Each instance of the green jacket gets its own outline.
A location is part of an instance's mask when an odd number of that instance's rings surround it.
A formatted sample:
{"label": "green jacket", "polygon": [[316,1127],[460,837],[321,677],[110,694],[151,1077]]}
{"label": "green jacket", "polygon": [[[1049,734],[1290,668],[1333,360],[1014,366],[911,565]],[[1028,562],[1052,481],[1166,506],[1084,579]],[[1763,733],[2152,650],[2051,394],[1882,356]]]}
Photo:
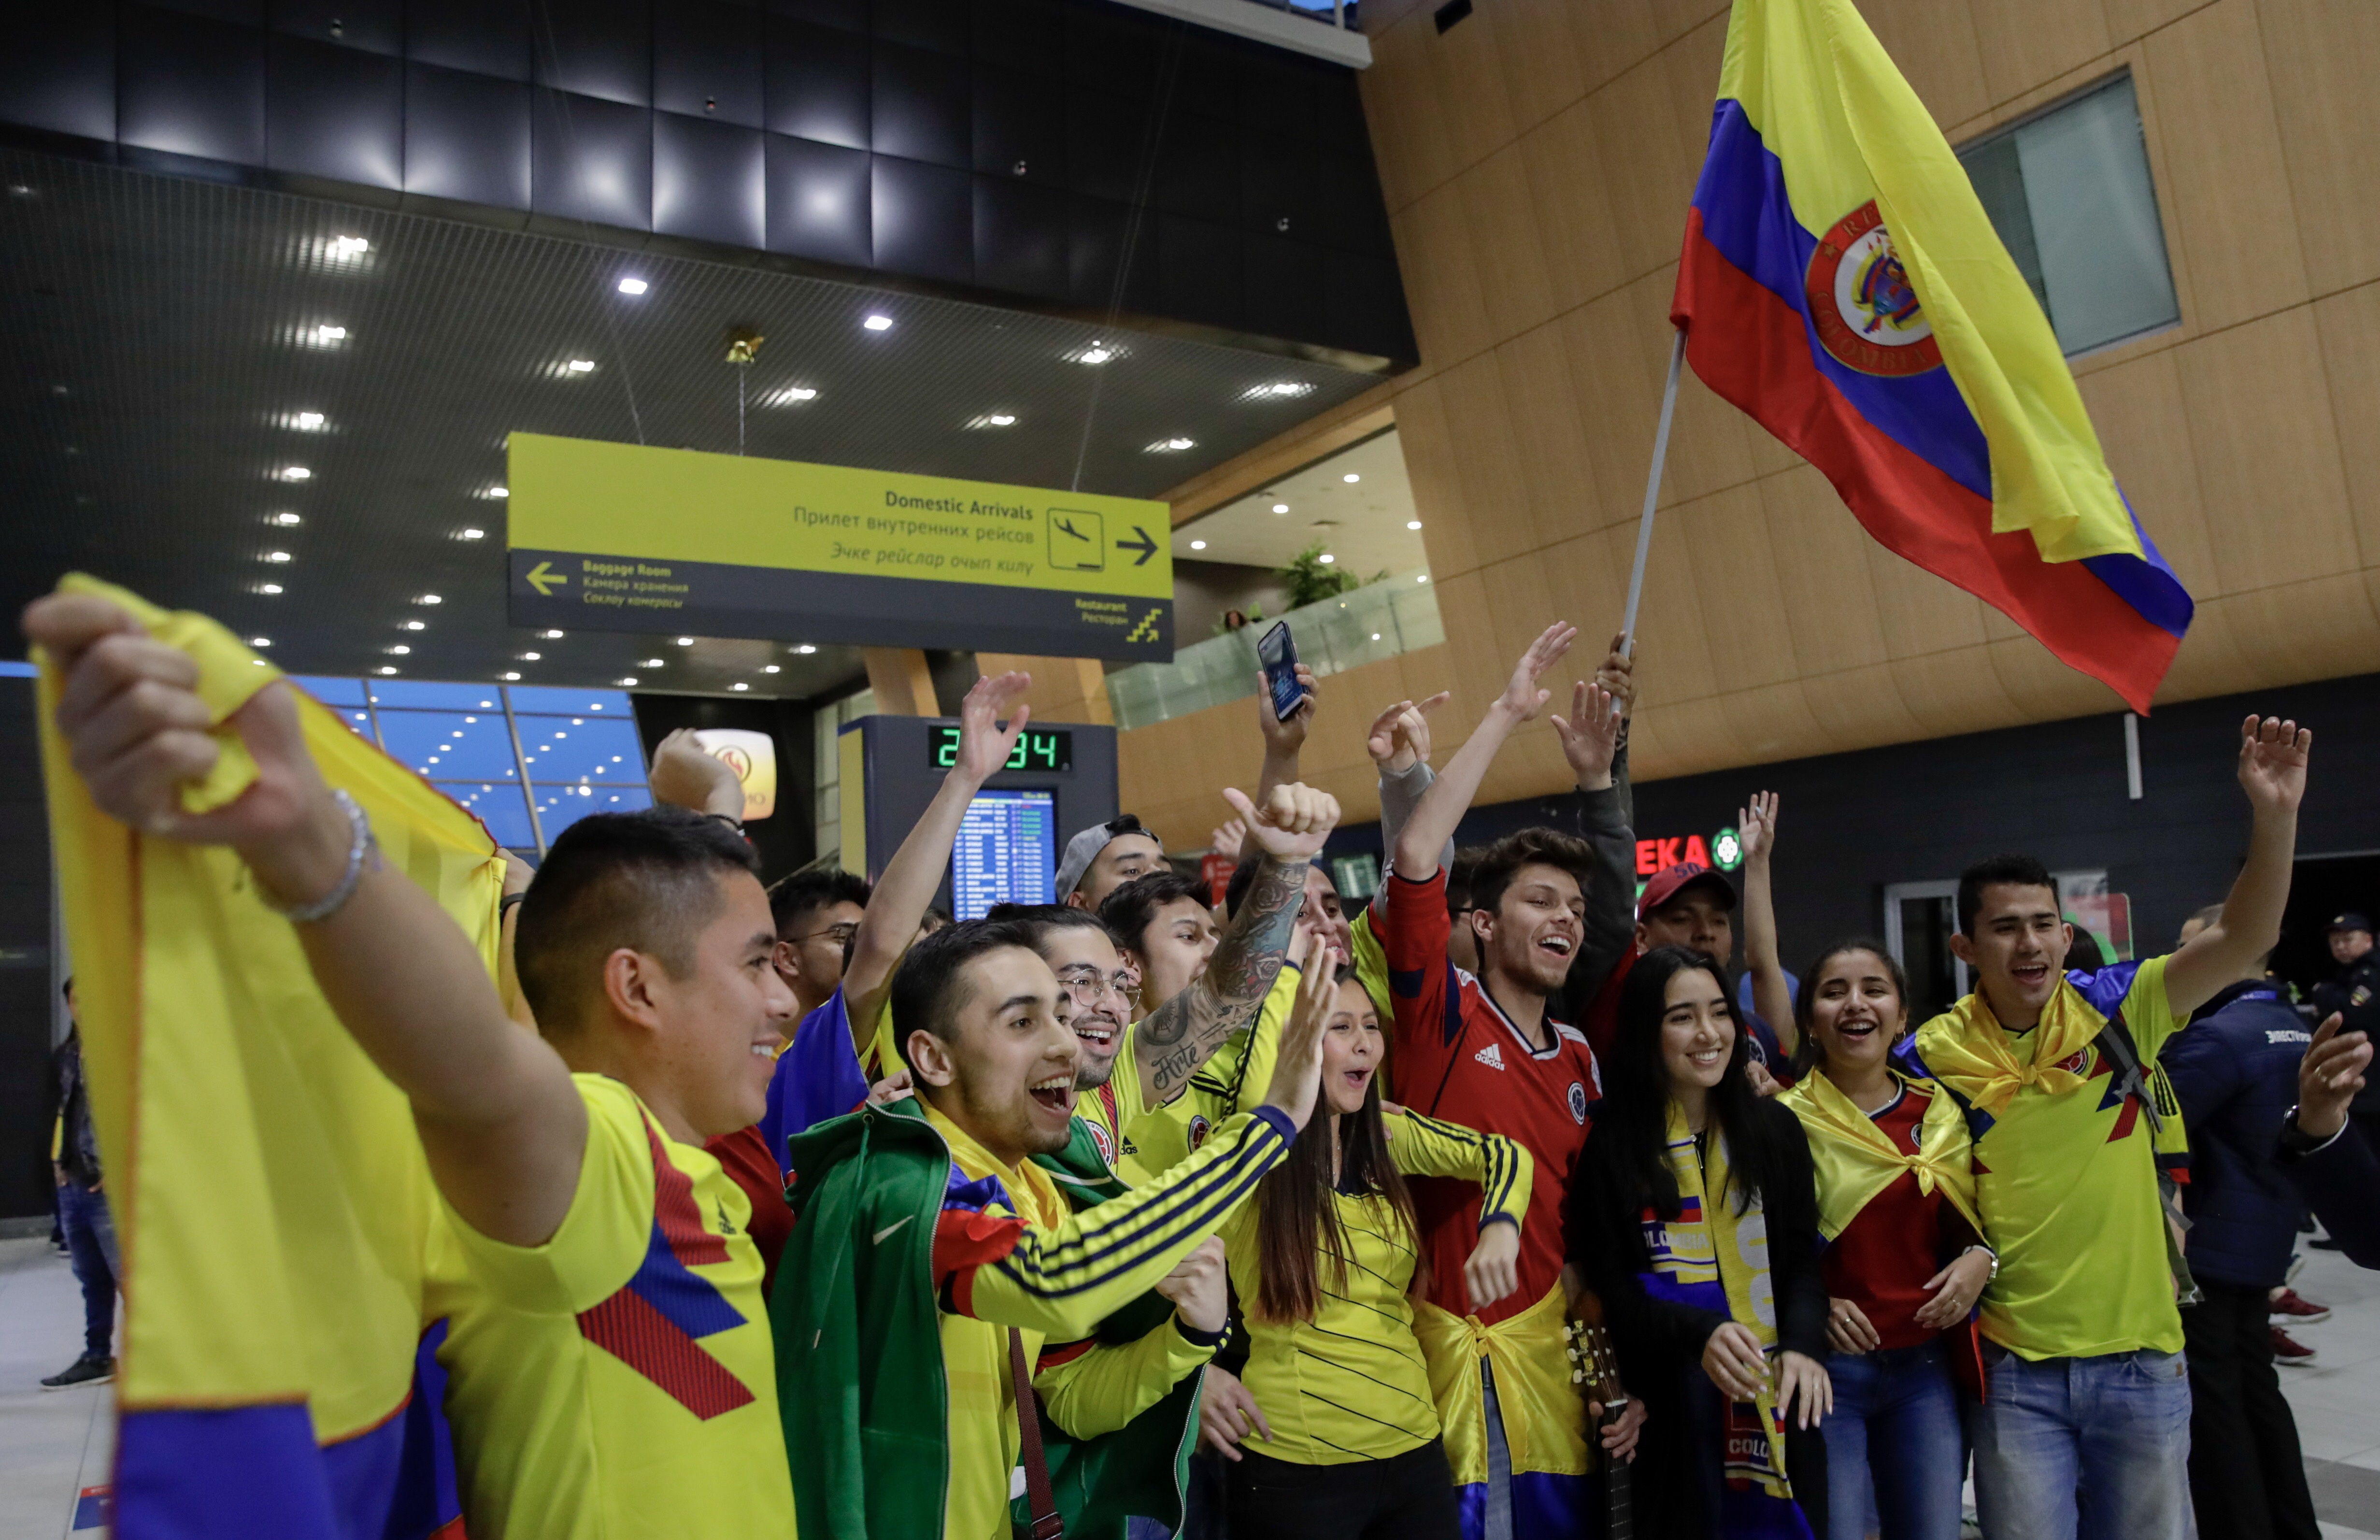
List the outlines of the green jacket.
{"label": "green jacket", "polygon": [[[948,1146],[911,1099],[820,1122],[791,1140],[795,1231],[783,1252],[771,1304],[781,1411],[803,1540],[917,1540],[941,1535],[948,1497],[947,1401],[931,1258],[934,1237],[952,1169]],[[1055,1498],[1070,1540],[1122,1540],[1128,1514],[1152,1517],[1178,1531],[1201,1376],[1195,1373],[1122,1430],[1075,1440],[1045,1417],[1041,1425]],[[1067,1150],[1038,1159],[1077,1211],[1123,1193],[1078,1119]],[[1101,1323],[1101,1341],[1132,1342],[1163,1322],[1173,1307],[1151,1292]],[[1011,1511],[1020,1528],[1028,1518],[1019,1498]]]}

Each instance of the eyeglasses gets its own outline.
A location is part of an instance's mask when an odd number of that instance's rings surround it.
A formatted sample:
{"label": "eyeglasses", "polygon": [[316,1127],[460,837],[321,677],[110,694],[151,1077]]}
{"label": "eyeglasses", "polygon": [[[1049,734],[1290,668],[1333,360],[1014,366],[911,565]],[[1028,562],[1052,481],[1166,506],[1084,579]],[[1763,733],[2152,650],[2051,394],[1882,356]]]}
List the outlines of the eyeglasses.
{"label": "eyeglasses", "polygon": [[1137,1000],[1140,982],[1138,976],[1128,969],[1104,976],[1088,964],[1067,968],[1056,976],[1061,986],[1076,1002],[1087,1005],[1096,1002],[1104,988],[1127,1001]]}
{"label": "eyeglasses", "polygon": [[844,922],[801,936],[785,939],[788,944],[798,945],[813,940],[825,939],[839,947],[850,944],[859,928],[857,922]]}

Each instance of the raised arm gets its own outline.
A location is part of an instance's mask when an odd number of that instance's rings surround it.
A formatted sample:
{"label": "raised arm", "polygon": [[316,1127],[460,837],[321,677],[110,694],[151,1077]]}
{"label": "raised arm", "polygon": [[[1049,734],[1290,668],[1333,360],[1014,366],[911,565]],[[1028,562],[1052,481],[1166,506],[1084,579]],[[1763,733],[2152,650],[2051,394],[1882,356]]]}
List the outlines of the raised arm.
{"label": "raised arm", "polygon": [[[1378,773],[1383,848],[1392,855],[1401,831],[1435,778],[1429,764],[1432,749],[1428,714],[1451,698],[1451,692],[1441,691],[1424,699],[1394,701],[1378,715],[1366,734],[1366,747]],[[1454,851],[1451,836],[1439,852],[1439,866],[1451,864]]]}
{"label": "raised arm", "polygon": [[1249,839],[1261,852],[1257,872],[1204,972],[1187,988],[1141,1022],[1132,1037],[1145,1096],[1153,1106],[1171,1100],[1232,1033],[1248,1025],[1272,988],[1304,899],[1306,868],[1338,822],[1340,811],[1336,799],[1314,788],[1294,784],[1277,788],[1261,806],[1232,789],[1223,794],[1249,828]]}
{"label": "raised arm", "polygon": [[[990,776],[1004,766],[1030,716],[1030,707],[1019,701],[1031,684],[1029,673],[1012,672],[994,677],[979,677],[962,704],[960,740],[956,756],[934,798],[905,837],[874,885],[855,938],[841,984],[856,1049],[864,1062],[871,1047],[878,1013],[898,963],[914,941],[942,879],[966,809]],[[1003,729],[998,719],[1014,705],[1014,715]]]}
{"label": "raised arm", "polygon": [[[1299,782],[1301,752],[1318,707],[1318,683],[1310,668],[1300,662],[1293,671],[1304,692],[1304,699],[1286,720],[1275,718],[1270,690],[1260,668],[1257,673],[1257,709],[1265,750],[1254,801],[1262,806],[1277,788]],[[1261,852],[1251,832],[1244,828],[1236,860],[1251,859]]]}
{"label": "raised arm", "polygon": [[2218,917],[2173,954],[2167,965],[2165,978],[2168,1007],[2178,1022],[2240,976],[2277,944],[2293,867],[2298,811],[2305,788],[2313,734],[2290,721],[2250,717],[2243,723],[2237,774],[2252,808],[2252,825],[2247,854]]}
{"label": "raised arm", "polygon": [[1438,776],[1399,834],[1391,851],[1396,873],[1410,881],[1427,881],[1439,870],[1439,854],[1452,837],[1497,753],[1513,730],[1535,716],[1550,697],[1550,692],[1538,687],[1537,679],[1565,655],[1576,635],[1575,628],[1558,621],[1540,634],[1517,663],[1503,693],[1490,705],[1480,724]]}
{"label": "raised arm", "polygon": [[1771,868],[1779,802],[1776,793],[1755,792],[1749,805],[1739,810],[1738,835],[1742,844],[1745,961],[1752,981],[1755,1010],[1775,1033],[1780,1046],[1789,1055],[1796,1051],[1799,1039],[1791,988],[1780,958],[1771,880]]}
{"label": "raised arm", "polygon": [[[575,1194],[587,1133],[587,1113],[563,1061],[538,1035],[508,1019],[480,952],[424,890],[379,860],[370,852],[350,897],[322,921],[296,926],[318,986],[358,1044],[409,1098],[434,1178],[449,1204],[481,1235],[521,1246],[543,1243],[557,1230]],[[26,612],[25,629],[62,673],[56,717],[77,770],[101,810],[155,837],[232,847],[269,900],[286,908],[315,903],[344,882],[357,828],[331,794],[306,746],[292,690],[269,684],[230,718],[257,766],[257,780],[226,806],[197,816],[183,810],[181,791],[213,769],[220,751],[190,656],[153,639],[121,607],[90,595],[56,595],[38,600]]]}
{"label": "raised arm", "polygon": [[745,812],[745,798],[740,780],[728,764],[705,751],[693,729],[677,729],[665,736],[656,749],[648,779],[654,800],[740,822]]}

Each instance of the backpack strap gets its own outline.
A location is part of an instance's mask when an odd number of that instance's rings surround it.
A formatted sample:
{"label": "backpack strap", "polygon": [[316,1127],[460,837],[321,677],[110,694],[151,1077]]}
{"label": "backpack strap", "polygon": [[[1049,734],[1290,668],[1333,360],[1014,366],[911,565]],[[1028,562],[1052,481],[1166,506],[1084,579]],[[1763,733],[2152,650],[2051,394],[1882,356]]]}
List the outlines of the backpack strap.
{"label": "backpack strap", "polygon": [[[2106,1025],[2092,1045],[2113,1063],[2120,1092],[2138,1097],[2153,1135],[2163,1131],[2167,1109],[2161,1107],[2158,1084],[2154,1082],[2145,1067],[2118,1004],[2107,1013]],[[2159,1202],[2167,1221],[2164,1228],[2169,1270],[2172,1274],[2178,1304],[2188,1305],[2204,1298],[2188,1266],[2179,1237],[2192,1226],[2180,1208],[2178,1185],[2161,1170],[2157,1172]],[[2168,1110],[2178,1115],[2179,1107]]]}

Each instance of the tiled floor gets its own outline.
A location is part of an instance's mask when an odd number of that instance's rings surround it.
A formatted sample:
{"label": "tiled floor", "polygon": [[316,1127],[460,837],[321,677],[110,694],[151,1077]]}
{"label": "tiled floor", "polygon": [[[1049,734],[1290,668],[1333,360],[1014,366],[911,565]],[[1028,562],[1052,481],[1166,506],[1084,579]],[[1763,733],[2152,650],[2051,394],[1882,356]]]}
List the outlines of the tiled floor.
{"label": "tiled floor", "polygon": [[[74,1362],[83,1335],[80,1296],[66,1259],[39,1238],[0,1241],[0,1540],[62,1540],[69,1534],[81,1491],[107,1484],[115,1428],[108,1386],[45,1392],[37,1382]],[[79,1540],[104,1533],[96,1527],[71,1532]]]}
{"label": "tiled floor", "polygon": [[[72,1530],[81,1492],[107,1483],[114,1429],[107,1388],[44,1392],[37,1381],[71,1363],[79,1348],[81,1316],[79,1293],[67,1263],[41,1240],[0,1240],[0,1540],[92,1540],[99,1529]],[[2380,1273],[2362,1272],[2334,1253],[2313,1252],[2297,1283],[2300,1291],[2334,1307],[2331,1320],[2296,1331],[2320,1355],[2314,1368],[2282,1370],[2282,1381],[2296,1413],[2318,1510],[2327,1540],[2380,1540]]]}

